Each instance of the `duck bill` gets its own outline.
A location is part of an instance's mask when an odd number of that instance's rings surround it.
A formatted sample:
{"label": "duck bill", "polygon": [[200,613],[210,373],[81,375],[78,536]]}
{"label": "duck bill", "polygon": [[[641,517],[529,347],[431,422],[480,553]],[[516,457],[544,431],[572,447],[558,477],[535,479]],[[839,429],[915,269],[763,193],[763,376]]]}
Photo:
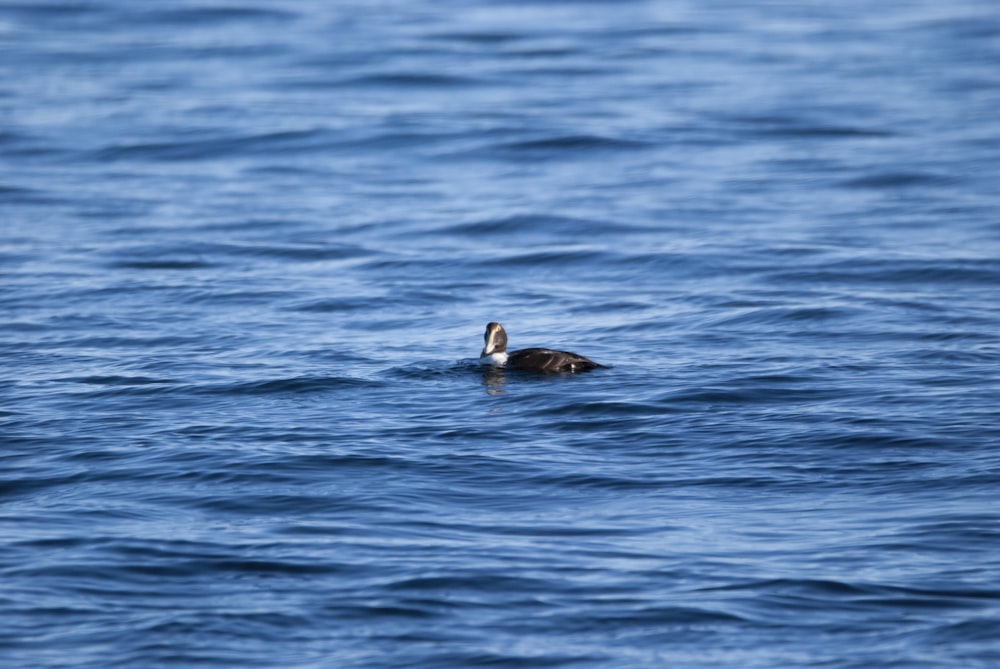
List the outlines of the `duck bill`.
{"label": "duck bill", "polygon": [[498,350],[498,340],[501,338],[498,336],[501,331],[499,327],[492,327],[492,323],[487,329],[484,337],[485,341],[485,345],[481,353],[481,358],[492,354]]}
{"label": "duck bill", "polygon": [[490,331],[486,336],[486,341],[480,357],[484,357],[490,355],[495,352],[496,347],[495,342],[495,331]]}

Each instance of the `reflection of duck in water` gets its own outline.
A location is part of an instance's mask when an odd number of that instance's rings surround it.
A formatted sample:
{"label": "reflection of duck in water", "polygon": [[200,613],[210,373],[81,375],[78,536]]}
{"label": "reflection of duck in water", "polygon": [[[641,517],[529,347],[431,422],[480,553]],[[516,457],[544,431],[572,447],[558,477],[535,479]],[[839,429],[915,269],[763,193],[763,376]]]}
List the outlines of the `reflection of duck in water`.
{"label": "reflection of duck in water", "polygon": [[481,364],[518,370],[525,370],[545,373],[562,372],[580,372],[607,367],[574,353],[542,348],[530,348],[507,352],[507,335],[500,323],[492,322],[487,325],[484,336],[485,344],[480,357]]}

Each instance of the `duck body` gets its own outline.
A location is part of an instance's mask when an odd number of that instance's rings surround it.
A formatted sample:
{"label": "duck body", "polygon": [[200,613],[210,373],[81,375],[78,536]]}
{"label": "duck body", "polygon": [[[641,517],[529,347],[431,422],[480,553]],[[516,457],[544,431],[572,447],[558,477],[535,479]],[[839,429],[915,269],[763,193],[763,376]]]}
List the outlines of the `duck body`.
{"label": "duck body", "polygon": [[500,323],[492,322],[487,325],[484,337],[485,345],[480,357],[480,362],[485,365],[502,366],[510,369],[532,371],[543,373],[572,373],[589,371],[593,369],[607,367],[575,353],[544,348],[529,348],[507,352],[507,334]]}

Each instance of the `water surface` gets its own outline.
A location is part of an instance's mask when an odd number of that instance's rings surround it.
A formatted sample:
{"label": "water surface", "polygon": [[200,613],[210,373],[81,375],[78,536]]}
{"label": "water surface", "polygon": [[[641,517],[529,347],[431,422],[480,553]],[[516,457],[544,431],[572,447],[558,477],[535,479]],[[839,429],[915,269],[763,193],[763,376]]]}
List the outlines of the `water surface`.
{"label": "water surface", "polygon": [[[817,3],[501,2],[127,2],[0,2],[0,658],[5,667],[938,667],[992,667],[1000,663],[1000,378],[1000,139],[1000,13],[993,2]],[[504,322],[514,346],[566,347],[614,367],[575,377],[485,372],[476,363],[486,322]]]}

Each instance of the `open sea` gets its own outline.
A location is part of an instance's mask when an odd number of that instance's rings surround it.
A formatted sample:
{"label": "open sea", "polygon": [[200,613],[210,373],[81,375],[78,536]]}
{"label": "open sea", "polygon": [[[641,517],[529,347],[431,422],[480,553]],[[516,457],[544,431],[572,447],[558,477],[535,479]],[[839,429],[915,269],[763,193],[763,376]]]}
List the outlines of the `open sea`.
{"label": "open sea", "polygon": [[[510,0],[0,0],[0,666],[5,668],[350,668],[993,669],[1000,666],[1000,5],[996,1]],[[513,348],[545,346],[578,352],[612,367],[574,376],[485,370],[477,364],[487,321],[503,322]]]}

